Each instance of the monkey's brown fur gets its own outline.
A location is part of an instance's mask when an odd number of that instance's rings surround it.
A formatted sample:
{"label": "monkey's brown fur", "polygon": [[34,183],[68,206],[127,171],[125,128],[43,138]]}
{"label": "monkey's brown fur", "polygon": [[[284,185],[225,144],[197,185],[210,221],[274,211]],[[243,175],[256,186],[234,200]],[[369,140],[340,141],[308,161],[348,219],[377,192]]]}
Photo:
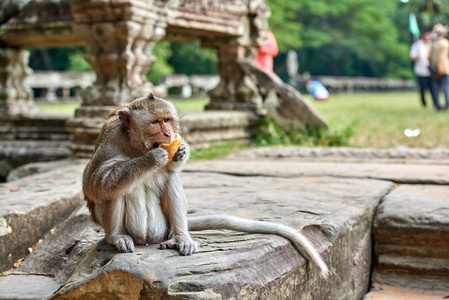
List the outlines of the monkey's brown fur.
{"label": "monkey's brown fur", "polygon": [[328,268],[307,238],[292,228],[275,223],[249,220],[227,216],[208,216],[187,218],[187,204],[181,181],[178,174],[189,157],[189,148],[184,139],[170,162],[167,151],[159,146],[163,144],[170,144],[179,133],[179,115],[172,103],[151,95],[138,99],[128,104],[121,105],[109,114],[98,138],[93,155],[83,174],[83,192],[93,219],[104,228],[107,242],[113,245],[121,252],[133,252],[135,244],[161,243],[161,248],[178,248],[181,255],[191,255],[198,247],[189,235],[188,226],[193,230],[216,229],[226,229],[249,232],[277,234],[289,239],[296,248],[318,266],[323,276],[328,277]]}

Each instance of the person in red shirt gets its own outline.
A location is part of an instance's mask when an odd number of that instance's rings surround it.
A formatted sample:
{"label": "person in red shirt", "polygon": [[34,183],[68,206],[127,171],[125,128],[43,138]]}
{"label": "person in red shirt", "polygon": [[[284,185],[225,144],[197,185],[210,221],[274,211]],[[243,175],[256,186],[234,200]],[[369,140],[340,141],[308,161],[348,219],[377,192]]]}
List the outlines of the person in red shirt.
{"label": "person in red shirt", "polygon": [[273,72],[273,57],[278,55],[279,51],[278,45],[275,37],[271,31],[268,31],[267,38],[267,43],[258,49],[258,54],[256,58],[256,63],[260,69],[261,69],[267,72]]}

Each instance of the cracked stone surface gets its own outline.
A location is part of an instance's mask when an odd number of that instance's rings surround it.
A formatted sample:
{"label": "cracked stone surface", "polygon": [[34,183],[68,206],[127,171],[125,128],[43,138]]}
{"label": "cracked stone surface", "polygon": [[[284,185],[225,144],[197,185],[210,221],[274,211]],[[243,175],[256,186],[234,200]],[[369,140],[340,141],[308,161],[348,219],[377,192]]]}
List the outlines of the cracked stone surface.
{"label": "cracked stone surface", "polygon": [[[188,257],[182,257],[174,250],[159,250],[158,245],[138,246],[135,253],[122,254],[106,243],[102,229],[93,223],[86,208],[77,209],[73,205],[71,216],[63,218],[52,231],[41,234],[42,241],[36,249],[19,267],[0,279],[0,299],[29,299],[34,298],[82,299],[115,297],[119,299],[274,299],[361,299],[368,291],[373,261],[372,226],[377,207],[381,203],[375,224],[407,224],[414,230],[421,228],[446,228],[447,193],[444,184],[446,176],[444,170],[433,165],[411,165],[308,163],[287,159],[247,159],[236,158],[189,164],[181,176],[188,200],[190,215],[225,214],[280,223],[298,229],[312,241],[332,270],[331,278],[327,282],[319,277],[314,267],[285,239],[274,235],[256,234],[216,230],[193,232],[193,237],[202,244],[198,252]],[[19,185],[24,197],[18,197],[23,208],[30,207],[31,202],[51,203],[51,196],[78,189],[77,182],[86,161],[74,161],[70,163],[65,162],[51,168],[40,167],[43,173],[17,179],[13,182],[0,185],[4,192]],[[415,295],[441,295],[444,283],[436,285],[432,294],[414,281],[409,280],[407,285],[396,277],[382,277],[375,272],[373,290],[367,297],[392,295],[402,288]],[[17,232],[9,224],[0,220],[0,232],[10,240],[17,239]],[[15,203],[12,199],[0,198],[1,209],[8,212]],[[46,197],[25,197],[28,192],[32,195],[45,185]],[[431,182],[439,184],[414,184],[417,182]],[[442,276],[433,277],[440,281]]]}
{"label": "cracked stone surface", "polygon": [[15,262],[29,253],[28,249],[36,244],[42,237],[46,233],[57,224],[69,216],[75,208],[82,203],[81,184],[81,168],[75,163],[62,168],[56,168],[46,173],[33,175],[11,182],[0,184],[0,272],[12,267]]}
{"label": "cracked stone surface", "polygon": [[294,161],[287,159],[255,158],[257,159],[250,159],[216,160],[210,162],[194,163],[188,165],[185,171],[192,172],[213,172],[230,174],[238,176],[267,176],[276,177],[325,176],[349,178],[358,178],[388,180],[397,183],[424,184],[438,184],[445,185],[449,184],[449,166],[443,165],[399,164],[357,163],[310,162],[298,161]]}

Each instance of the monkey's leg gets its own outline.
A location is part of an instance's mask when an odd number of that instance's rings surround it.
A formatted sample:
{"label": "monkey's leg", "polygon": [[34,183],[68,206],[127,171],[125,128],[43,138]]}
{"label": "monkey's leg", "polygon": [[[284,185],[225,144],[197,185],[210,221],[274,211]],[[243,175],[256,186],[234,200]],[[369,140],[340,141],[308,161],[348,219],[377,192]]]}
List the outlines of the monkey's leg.
{"label": "monkey's leg", "polygon": [[124,199],[121,197],[119,197],[110,201],[97,203],[95,206],[95,213],[98,219],[105,230],[106,240],[108,243],[114,246],[121,252],[134,252],[134,244],[132,238],[128,235],[124,233],[123,222],[125,210],[124,203]]}
{"label": "monkey's leg", "polygon": [[170,173],[167,182],[166,188],[162,195],[161,200],[162,207],[167,219],[170,231],[169,240],[160,244],[161,249],[172,248],[178,248],[181,255],[191,255],[197,248],[197,244],[192,239],[188,231],[186,199],[180,178],[177,173]]}

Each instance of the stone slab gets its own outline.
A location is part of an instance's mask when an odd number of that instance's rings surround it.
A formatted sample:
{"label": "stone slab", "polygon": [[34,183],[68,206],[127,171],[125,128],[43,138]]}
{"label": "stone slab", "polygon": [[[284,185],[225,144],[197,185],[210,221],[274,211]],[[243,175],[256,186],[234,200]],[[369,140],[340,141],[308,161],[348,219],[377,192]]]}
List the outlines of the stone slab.
{"label": "stone slab", "polygon": [[0,142],[0,182],[4,182],[9,172],[18,167],[33,162],[45,162],[57,160],[66,159],[70,157],[71,153],[68,147],[68,141],[41,141],[33,140],[35,141],[25,140],[4,140]]}
{"label": "stone slab", "polygon": [[[373,233],[376,241],[376,253],[379,255],[385,255],[429,258],[446,260],[448,267],[449,265],[449,189],[445,186],[423,185],[401,185],[383,199],[379,206],[377,215],[375,220]],[[423,269],[418,266],[417,269]]]}
{"label": "stone slab", "polygon": [[375,253],[378,258],[378,263],[373,273],[373,288],[371,294],[379,298],[366,298],[369,299],[384,299],[382,295],[392,295],[401,294],[397,291],[405,288],[418,295],[431,299],[436,296],[449,295],[449,200],[449,192],[446,186],[424,185],[400,185],[383,199],[380,205],[375,219],[373,233],[375,241]]}
{"label": "stone slab", "polygon": [[[65,236],[64,225],[59,226],[53,235],[47,237],[17,271],[16,275],[7,276],[9,283],[19,275],[40,273],[51,258],[61,262],[48,267],[43,273],[62,286],[56,297],[62,299],[84,299],[88,296],[95,297],[108,297],[114,295],[122,299],[161,297],[168,299],[200,299],[265,298],[298,299],[299,295],[305,299],[360,299],[368,289],[371,260],[371,224],[375,210],[381,198],[393,188],[393,184],[387,181],[322,177],[278,178],[257,176],[253,177],[244,177],[202,172],[189,172],[181,174],[189,204],[189,213],[193,215],[218,214],[229,214],[249,218],[274,221],[297,228],[312,240],[329,264],[333,274],[328,282],[318,277],[316,270],[283,238],[273,235],[249,234],[226,231],[195,232],[193,237],[202,243],[199,252],[189,257],[182,257],[174,250],[159,251],[156,244],[137,248],[135,253],[122,254],[101,243],[95,246],[103,236],[103,232],[96,232],[93,227],[73,226],[73,231],[65,243],[60,235]],[[43,255],[53,242],[59,244],[55,249],[53,258]],[[78,213],[67,224],[77,224],[83,220],[85,213]],[[75,166],[71,174],[79,172],[80,166]],[[5,280],[0,277],[0,286],[5,286]],[[52,185],[51,189],[60,189],[59,185]],[[62,165],[61,170],[68,168]]]}
{"label": "stone slab", "polygon": [[56,282],[50,277],[39,275],[12,275],[4,277],[0,277],[1,282],[0,287],[0,299],[25,299],[30,300],[43,299],[47,299],[51,297],[53,293],[60,285]]}
{"label": "stone slab", "polygon": [[287,146],[276,146],[274,147],[260,147],[253,149],[245,150],[231,155],[232,158],[248,159],[263,158],[279,159],[280,158],[292,160],[296,159],[318,161],[331,161],[347,163],[352,162],[358,163],[362,162],[404,163],[449,165],[449,149],[429,149],[401,147],[388,149],[364,148],[342,147],[309,147]]}
{"label": "stone slab", "polygon": [[44,173],[30,176],[12,182],[0,184],[0,271],[4,271],[12,267],[17,260],[29,254],[28,248],[34,246],[42,236],[57,224],[69,216],[82,201],[81,190],[81,179],[82,165],[75,163],[70,165]]}
{"label": "stone slab", "polygon": [[372,291],[363,298],[365,300],[439,300],[447,298],[449,293],[443,291],[421,290],[419,291],[415,290],[411,290],[403,287],[383,286]]}
{"label": "stone slab", "polygon": [[327,176],[343,178],[378,179],[391,181],[397,183],[422,184],[432,184],[445,185],[449,184],[449,166],[412,164],[385,164],[363,163],[345,163],[293,161],[289,159],[269,159],[257,158],[252,159],[213,160],[213,161],[189,164],[185,170],[189,172],[211,172],[235,175],[236,176],[260,176],[283,177],[314,176]]}
{"label": "stone slab", "polygon": [[[120,254],[102,241],[104,234],[91,222],[85,208],[60,224],[54,233],[46,236],[38,247],[12,275],[0,278],[0,299],[11,299],[3,295],[2,289],[14,290],[14,286],[24,287],[26,278],[34,285],[42,279],[42,295],[51,295],[58,289],[60,299],[84,299],[87,295],[116,296],[124,299],[160,297],[170,299],[222,299],[238,298],[323,299],[361,299],[368,289],[371,264],[371,225],[377,205],[383,198],[375,224],[387,224],[392,229],[412,228],[414,236],[408,240],[419,241],[421,231],[436,227],[438,234],[447,234],[447,205],[448,193],[445,187],[445,167],[418,165],[307,163],[288,159],[235,159],[187,164],[187,172],[181,173],[189,204],[189,215],[228,214],[249,218],[273,221],[297,228],[310,238],[330,265],[333,274],[327,283],[318,277],[316,271],[285,239],[276,236],[220,231],[195,232],[193,236],[201,243],[200,251],[190,257],[181,257],[173,250],[159,251],[156,244],[138,248],[134,254]],[[383,298],[365,298],[370,299],[386,299],[400,295],[431,297],[435,295],[441,298],[448,289],[446,278],[435,276],[406,277],[380,273],[375,271],[372,290],[366,297],[378,296]],[[35,193],[40,181],[47,175],[51,184],[44,189],[48,195],[61,192],[61,186],[54,184],[56,178],[61,181],[63,192],[70,175],[80,177],[85,161],[78,161],[71,165],[61,164],[58,169],[41,174],[23,178],[9,184],[26,182],[31,194]],[[433,236],[426,252],[438,260],[447,258],[447,247],[443,245],[448,238]],[[396,244],[396,240],[384,249],[388,253],[415,255],[421,245]],[[431,182],[439,184],[405,184],[395,185],[391,182]],[[401,241],[396,234],[386,234],[391,238]],[[0,197],[0,213],[4,206],[4,199]],[[27,295],[18,293],[17,299],[26,299]]]}
{"label": "stone slab", "polygon": [[403,274],[381,274],[376,271],[373,274],[373,282],[370,292],[362,299],[367,300],[437,300],[446,299],[449,295],[449,279],[442,277],[417,275]]}
{"label": "stone slab", "polygon": [[[437,231],[449,233],[449,190],[446,186],[424,185],[400,185],[391,193],[385,197],[379,207],[375,225],[378,230],[385,228],[409,228],[415,231],[422,229],[423,230],[431,228]],[[444,168],[440,171],[444,172]]]}

